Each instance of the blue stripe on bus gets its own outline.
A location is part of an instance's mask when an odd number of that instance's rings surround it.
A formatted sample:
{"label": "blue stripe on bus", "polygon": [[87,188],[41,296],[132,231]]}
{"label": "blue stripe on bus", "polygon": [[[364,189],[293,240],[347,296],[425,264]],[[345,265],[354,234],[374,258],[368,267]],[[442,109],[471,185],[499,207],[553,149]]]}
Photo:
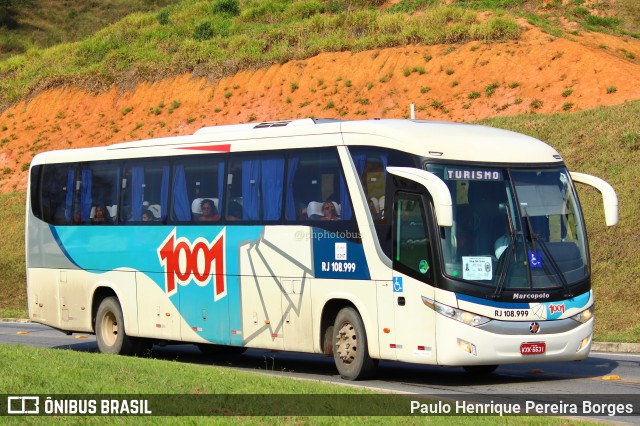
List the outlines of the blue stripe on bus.
{"label": "blue stripe on bus", "polygon": [[[545,306],[547,310],[547,319],[555,319],[560,317],[566,311],[573,308],[585,308],[590,299],[590,292],[586,292],[582,294],[569,299],[559,301],[547,302],[537,302],[540,304]],[[527,302],[522,303],[504,302],[489,300],[475,297],[463,294],[455,293],[458,300],[485,306],[504,309],[523,309],[526,305],[527,309],[531,304]]]}
{"label": "blue stripe on bus", "polygon": [[61,239],[58,232],[57,231],[58,228],[56,226],[50,225],[49,228],[55,241],[62,252],[67,259],[78,268],[82,267],[76,263],[71,255],[67,250],[65,245]]}
{"label": "blue stripe on bus", "polygon": [[457,293],[456,292],[456,296],[459,301],[463,301],[480,305],[485,306],[504,309],[525,309],[530,306],[528,302],[519,303],[495,301],[486,299],[479,298],[463,294]]}

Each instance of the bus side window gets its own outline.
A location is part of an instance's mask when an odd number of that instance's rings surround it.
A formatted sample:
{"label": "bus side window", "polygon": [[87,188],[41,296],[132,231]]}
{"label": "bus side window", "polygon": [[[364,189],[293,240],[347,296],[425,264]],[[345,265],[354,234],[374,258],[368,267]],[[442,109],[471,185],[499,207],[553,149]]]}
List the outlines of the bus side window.
{"label": "bus side window", "polygon": [[[286,221],[313,221],[330,220],[350,221],[353,216],[350,198],[340,163],[335,149],[328,150],[305,150],[296,155],[289,157],[287,168],[286,197]],[[328,202],[333,205],[333,215],[325,214],[322,206],[329,206]]]}
{"label": "bus side window", "polygon": [[[72,221],[72,208],[75,177],[75,165],[63,164],[62,165],[55,164],[44,166],[42,179],[38,182],[32,182],[32,196],[40,193],[41,199],[42,219],[50,224],[59,225],[70,224]],[[42,185],[39,193],[36,184]]]}
{"label": "bus side window", "polygon": [[422,281],[429,280],[432,276],[432,263],[430,243],[426,226],[426,219],[424,207],[424,198],[415,194],[399,193],[394,204],[393,243],[393,268],[399,271]]}
{"label": "bus side window", "polygon": [[[104,162],[100,163],[92,163],[80,165],[80,175],[76,177],[76,188],[77,192],[75,202],[75,214],[74,219],[76,223],[93,224],[111,224],[117,221],[116,218],[111,217],[111,213],[118,204],[118,193],[120,169],[111,162]],[[97,210],[101,213],[97,218],[95,215]]]}
{"label": "bus side window", "polygon": [[[139,222],[144,220],[143,216],[152,215],[151,221],[165,221],[167,214],[170,168],[168,164],[156,164],[149,162],[136,162],[126,166],[124,170],[123,189],[120,213],[120,222]],[[114,214],[113,206],[109,207]]]}
{"label": "bus side window", "polygon": [[223,197],[224,179],[224,158],[217,156],[204,155],[188,158],[182,158],[174,165],[173,178],[171,183],[172,203],[172,209],[171,220],[179,222],[198,222],[202,200],[207,199],[212,200],[217,210],[225,202]]}
{"label": "bus side window", "polygon": [[394,187],[391,183],[391,179],[387,179],[386,166],[401,167],[419,167],[414,157],[400,151],[364,146],[366,147],[350,147],[349,149],[367,200],[368,207],[375,225],[377,237],[383,251],[390,259],[392,255],[392,240],[391,223],[393,196]]}
{"label": "bus side window", "polygon": [[285,162],[283,156],[262,156],[238,158],[231,161],[229,173],[227,179],[227,189],[225,217],[227,221],[256,221],[260,220],[267,221],[280,221],[281,215],[284,187],[284,168]]}

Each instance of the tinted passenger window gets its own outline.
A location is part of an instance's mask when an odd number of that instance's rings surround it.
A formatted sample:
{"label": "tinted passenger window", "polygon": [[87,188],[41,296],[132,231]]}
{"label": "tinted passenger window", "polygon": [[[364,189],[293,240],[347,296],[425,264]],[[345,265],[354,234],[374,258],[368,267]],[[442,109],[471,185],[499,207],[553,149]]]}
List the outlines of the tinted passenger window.
{"label": "tinted passenger window", "polygon": [[290,156],[287,168],[286,203],[286,219],[292,221],[349,221],[353,217],[351,203],[341,166],[335,150],[316,150]]}
{"label": "tinted passenger window", "polygon": [[121,222],[139,222],[143,221],[164,222],[167,216],[170,169],[168,163],[158,162],[132,162],[124,168],[123,196],[121,206],[120,218]]}
{"label": "tinted passenger window", "polygon": [[280,219],[283,205],[284,175],[284,168],[285,162],[283,156],[269,156],[257,155],[238,158],[231,161],[229,173],[227,179],[227,204],[224,218],[229,221],[276,221]]}
{"label": "tinted passenger window", "polygon": [[[203,156],[180,159],[174,165],[172,185],[172,220],[180,222],[194,222],[217,221],[220,217],[219,209],[223,204],[224,160],[218,157]],[[204,207],[207,212],[202,212]]]}
{"label": "tinted passenger window", "polygon": [[75,172],[75,187],[72,222],[79,224],[93,224],[102,225],[117,222],[118,198],[119,168],[111,163],[96,163],[92,164],[82,164]]}
{"label": "tinted passenger window", "polygon": [[[75,169],[74,165],[64,164],[60,165],[56,164],[42,166],[42,177],[39,179],[32,175],[32,199],[40,194],[40,208],[34,214],[48,223],[57,225],[70,224],[72,220],[72,212],[73,192],[75,181]],[[38,183],[42,191],[38,194]],[[37,204],[33,203],[34,208]]]}

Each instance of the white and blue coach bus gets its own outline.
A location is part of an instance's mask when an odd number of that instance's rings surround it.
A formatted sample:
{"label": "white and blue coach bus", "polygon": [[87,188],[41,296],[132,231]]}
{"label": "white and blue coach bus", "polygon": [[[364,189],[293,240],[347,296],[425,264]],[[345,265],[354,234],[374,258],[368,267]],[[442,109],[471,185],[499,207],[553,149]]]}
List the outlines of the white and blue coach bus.
{"label": "white and blue coach bus", "polygon": [[29,318],[65,332],[96,333],[100,352],[136,355],[156,343],[194,343],[207,353],[241,352],[248,347],[332,355],[341,377],[352,380],[372,377],[379,360],[465,367],[470,372],[492,372],[498,364],[578,360],[588,356],[593,330],[593,291],[585,225],[573,182],[587,183],[602,192],[607,226],[617,223],[617,195],[607,183],[593,176],[568,172],[559,153],[545,143],[517,133],[479,126],[404,120],[347,121],[304,119],[202,128],[192,135],[138,141],[103,147],[46,152],[36,155],[31,164],[26,214],[26,247]]}

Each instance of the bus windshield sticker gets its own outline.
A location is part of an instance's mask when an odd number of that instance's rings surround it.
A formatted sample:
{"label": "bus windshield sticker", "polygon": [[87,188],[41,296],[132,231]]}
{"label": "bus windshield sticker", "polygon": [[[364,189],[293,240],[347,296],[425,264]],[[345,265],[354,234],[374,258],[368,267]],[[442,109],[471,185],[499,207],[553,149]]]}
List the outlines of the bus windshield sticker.
{"label": "bus windshield sticker", "polygon": [[347,260],[347,246],[346,242],[336,242],[335,245],[335,260]]}
{"label": "bus windshield sticker", "polygon": [[543,265],[541,253],[538,251],[530,251],[528,252],[529,258],[529,263],[531,268],[534,269],[539,269],[543,268]]}
{"label": "bus windshield sticker", "polygon": [[445,170],[445,180],[460,180],[483,181],[503,181],[502,171],[493,169],[479,169],[457,168],[447,167]]}
{"label": "bus windshield sticker", "polygon": [[492,280],[492,261],[491,257],[469,256],[462,256],[463,270],[463,279],[470,280]]}

